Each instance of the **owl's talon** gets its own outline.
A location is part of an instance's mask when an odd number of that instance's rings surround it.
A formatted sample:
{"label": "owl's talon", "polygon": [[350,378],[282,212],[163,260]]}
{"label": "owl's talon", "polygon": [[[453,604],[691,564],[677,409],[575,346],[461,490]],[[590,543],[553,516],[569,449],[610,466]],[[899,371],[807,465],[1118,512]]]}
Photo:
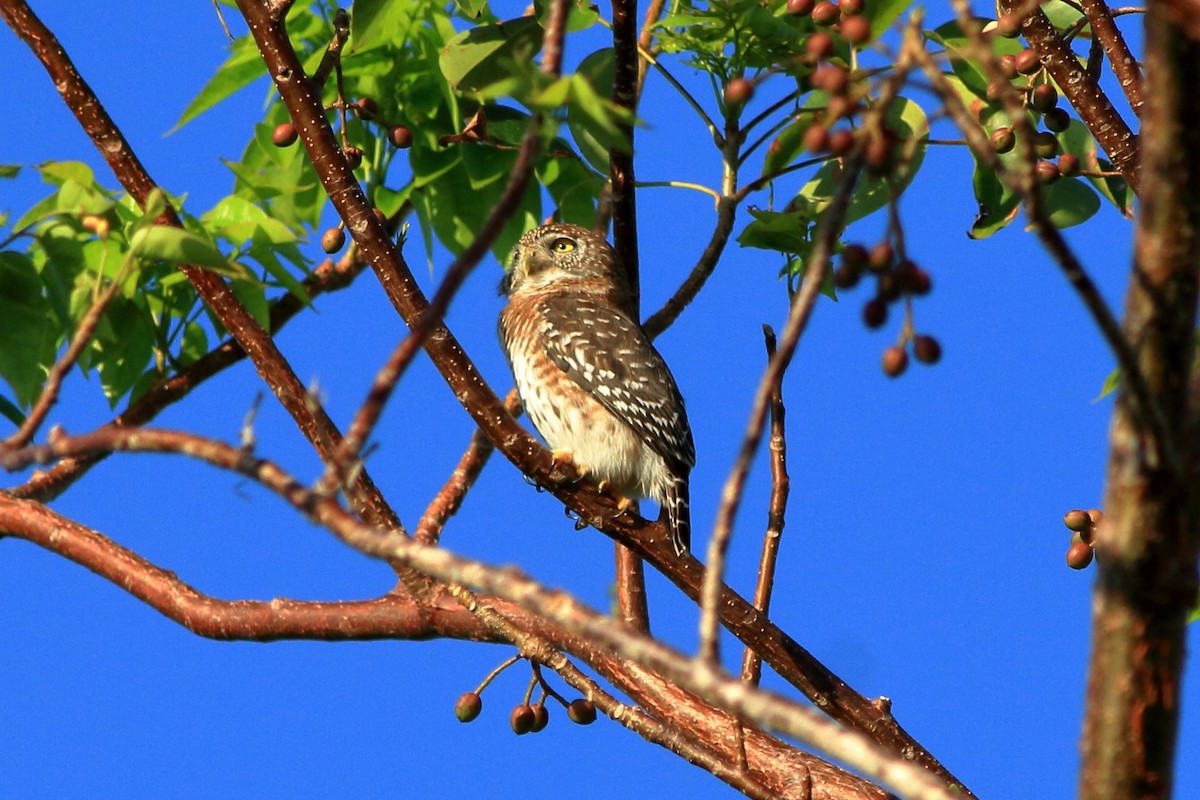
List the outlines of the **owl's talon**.
{"label": "owl's talon", "polygon": [[552,449],[551,453],[554,464],[553,473],[565,473],[561,479],[565,482],[575,485],[583,481],[588,473],[587,469],[576,464],[574,460],[573,451]]}

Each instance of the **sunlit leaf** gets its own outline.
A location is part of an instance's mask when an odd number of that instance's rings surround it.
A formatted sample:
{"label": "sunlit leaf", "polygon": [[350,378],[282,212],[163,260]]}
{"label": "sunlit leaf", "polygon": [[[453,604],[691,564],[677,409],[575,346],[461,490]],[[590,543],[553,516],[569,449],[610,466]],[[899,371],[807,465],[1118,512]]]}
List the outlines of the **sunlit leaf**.
{"label": "sunlit leaf", "polygon": [[477,26],[465,31],[450,41],[440,54],[439,63],[442,73],[454,89],[461,91],[480,91],[497,83],[511,81],[517,74],[531,70],[530,60],[541,44],[542,28],[534,17],[521,17],[503,22]]}
{"label": "sunlit leaf", "polygon": [[131,249],[140,257],[151,259],[159,259],[173,263],[206,267],[216,270],[228,270],[230,265],[227,259],[214,245],[197,235],[184,229],[165,225],[154,225],[139,230],[134,236],[131,242]]}
{"label": "sunlit leaf", "polygon": [[231,46],[232,51],[230,55],[199,93],[187,106],[170,132],[176,131],[198,116],[266,74],[266,67],[252,37],[242,37],[235,40]]}

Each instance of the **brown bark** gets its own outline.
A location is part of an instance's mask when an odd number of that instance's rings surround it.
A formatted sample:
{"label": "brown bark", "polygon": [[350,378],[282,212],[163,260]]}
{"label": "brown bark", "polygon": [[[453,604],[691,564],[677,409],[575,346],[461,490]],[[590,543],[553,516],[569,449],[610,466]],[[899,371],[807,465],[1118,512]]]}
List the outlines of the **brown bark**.
{"label": "brown bark", "polygon": [[1091,656],[1084,729],[1080,797],[1086,800],[1146,800],[1171,796],[1187,614],[1197,601],[1197,556],[1200,545],[1200,493],[1195,491],[1198,479],[1197,396],[1193,378],[1193,342],[1200,271],[1200,110],[1194,102],[1195,78],[1200,67],[1200,46],[1165,15],[1162,2],[1151,2],[1148,7],[1146,74],[1142,168],[1146,190],[1136,236],[1133,275],[1126,299],[1124,328],[1166,428],[1164,435],[1154,436],[1122,393],[1117,400],[1111,434],[1104,519],[1095,535],[1099,577],[1094,591]]}

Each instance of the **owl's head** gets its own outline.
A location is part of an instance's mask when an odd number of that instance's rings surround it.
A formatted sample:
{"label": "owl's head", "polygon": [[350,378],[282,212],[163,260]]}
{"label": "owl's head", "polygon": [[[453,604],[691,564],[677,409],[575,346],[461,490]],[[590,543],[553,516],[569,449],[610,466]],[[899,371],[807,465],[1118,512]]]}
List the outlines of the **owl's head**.
{"label": "owl's head", "polygon": [[577,282],[579,289],[591,285],[603,291],[624,290],[624,277],[616,274],[614,251],[607,241],[587,229],[577,225],[556,223],[542,226],[527,232],[519,239],[513,250],[508,271],[501,285],[503,294],[532,291],[551,287],[566,289]]}

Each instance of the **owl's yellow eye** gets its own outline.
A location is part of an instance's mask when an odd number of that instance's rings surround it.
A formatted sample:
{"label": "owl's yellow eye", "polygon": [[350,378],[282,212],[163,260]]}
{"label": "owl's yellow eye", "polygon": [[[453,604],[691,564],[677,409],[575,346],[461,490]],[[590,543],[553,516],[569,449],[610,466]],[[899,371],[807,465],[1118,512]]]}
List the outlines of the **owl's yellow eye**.
{"label": "owl's yellow eye", "polygon": [[572,252],[576,247],[576,243],[572,240],[568,238],[557,238],[551,245],[553,251],[560,253]]}

